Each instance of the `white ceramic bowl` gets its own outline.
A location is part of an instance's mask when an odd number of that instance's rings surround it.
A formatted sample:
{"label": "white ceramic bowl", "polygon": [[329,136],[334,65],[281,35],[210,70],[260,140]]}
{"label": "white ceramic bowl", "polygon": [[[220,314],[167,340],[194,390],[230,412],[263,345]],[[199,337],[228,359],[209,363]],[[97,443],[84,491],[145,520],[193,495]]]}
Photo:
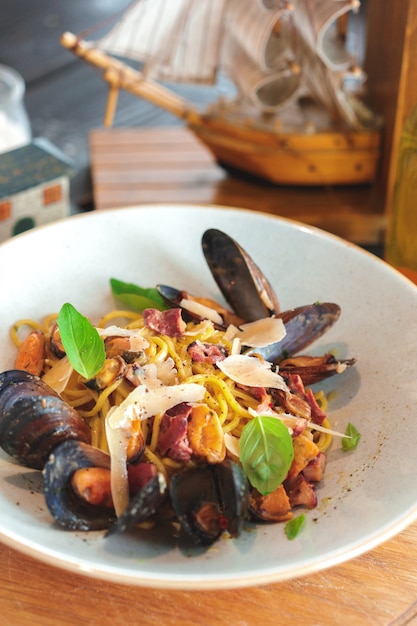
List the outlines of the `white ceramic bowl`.
{"label": "white ceramic bowl", "polygon": [[417,517],[417,482],[415,478],[417,435],[415,412],[417,396],[417,288],[380,260],[352,245],[318,230],[264,214],[222,207],[152,205],[73,217],[21,235],[0,246],[0,371],[13,367],[14,351],[8,335],[11,324],[20,317],[42,318],[46,313],[57,311],[66,300],[94,319],[113,306],[109,285],[110,276],[149,287],[161,282],[216,298],[219,292],[203,258],[199,241],[206,228],[218,228],[233,236],[242,244],[268,276],[280,298],[282,309],[316,301],[335,301],[342,306],[342,315],[335,327],[310,350],[317,353],[335,349],[340,358],[356,356],[358,365],[324,384],[326,391],[335,390],[328,415],[334,428],[342,432],[349,421],[363,434],[358,448],[349,454],[341,451],[339,441],[335,441],[329,454],[325,478],[318,490],[319,508],[307,513],[307,526],[295,540],[288,541],[281,525],[263,525],[235,540],[221,540],[208,550],[196,550],[194,554],[183,553],[171,538],[158,536],[152,533],[104,538],[104,533],[66,532],[55,527],[42,499],[40,473],[19,467],[5,454],[0,452],[0,538],[4,542],[36,558],[73,571],[113,581],[167,588],[221,588],[266,583],[304,575],[336,564],[367,551],[397,533]]}

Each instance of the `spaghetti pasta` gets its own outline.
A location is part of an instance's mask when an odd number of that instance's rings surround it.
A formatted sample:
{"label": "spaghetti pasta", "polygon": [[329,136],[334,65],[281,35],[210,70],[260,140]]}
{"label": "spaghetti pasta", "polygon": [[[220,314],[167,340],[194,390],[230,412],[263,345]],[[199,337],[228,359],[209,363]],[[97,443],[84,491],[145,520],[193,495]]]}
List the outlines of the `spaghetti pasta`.
{"label": "spaghetti pasta", "polygon": [[[236,352],[236,339],[207,320],[199,323],[189,322],[181,332],[160,332],[140,314],[123,310],[113,310],[102,316],[96,328],[103,331],[104,348],[110,345],[109,339],[120,339],[120,352],[114,352],[116,343],[112,342],[111,354],[107,354],[102,370],[92,380],[87,380],[62,361],[62,357],[53,346],[57,335],[51,331],[57,320],[57,314],[48,315],[41,323],[28,319],[16,321],[9,334],[18,349],[24,332],[41,329],[45,337],[45,351],[42,377],[53,387],[56,373],[56,387],[65,401],[76,409],[90,426],[93,446],[113,455],[117,453],[118,446],[127,460],[135,457],[136,438],[140,435],[143,441],[142,460],[155,466],[168,483],[174,474],[196,466],[222,461],[227,456],[239,463],[239,442],[245,427],[258,415],[273,417],[285,424],[293,438],[295,458],[284,484],[290,505],[314,506],[311,499],[304,502],[294,496],[294,479],[302,477],[305,470],[329,449],[332,439],[330,424],[326,417],[327,397],[321,390],[312,401],[310,394],[300,392],[300,384],[292,385],[291,378],[285,379],[271,369],[271,380],[281,379],[275,390],[260,386],[254,374],[253,383],[242,383],[216,364]],[[161,396],[166,402],[166,392],[185,388],[200,389],[198,402],[185,401],[180,397],[171,402],[151,405],[153,410],[138,405],[142,388],[144,398]],[[297,400],[291,404],[294,410],[289,415],[285,399],[289,395]],[[110,445],[108,438],[112,428],[119,433]],[[322,416],[320,427],[314,421],[314,411]],[[292,512],[278,515],[279,520],[288,519]],[[174,421],[178,426],[179,436],[172,426]],[[202,411],[196,411],[197,406],[206,408]],[[259,364],[258,356],[252,361]]]}

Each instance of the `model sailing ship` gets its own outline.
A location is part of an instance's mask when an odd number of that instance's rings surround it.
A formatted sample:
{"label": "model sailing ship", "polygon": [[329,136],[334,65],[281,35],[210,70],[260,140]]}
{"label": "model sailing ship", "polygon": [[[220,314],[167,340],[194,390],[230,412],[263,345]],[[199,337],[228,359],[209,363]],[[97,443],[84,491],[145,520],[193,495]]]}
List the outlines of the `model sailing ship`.
{"label": "model sailing ship", "polygon": [[[119,89],[124,89],[155,104],[182,119],[222,165],[238,169],[279,184],[311,185],[364,183],[373,180],[379,155],[380,121],[365,105],[358,95],[365,77],[347,50],[340,25],[352,11],[359,11],[360,0],[171,0],[140,0],[133,2],[112,29],[97,41],[86,41],[70,33],[62,35],[62,44],[84,60],[103,70],[103,78],[109,83],[109,97],[105,119],[105,125],[111,125]],[[232,98],[220,98],[202,111],[167,87],[171,83],[215,84],[221,74],[236,87]],[[131,62],[139,62],[140,71],[132,68]]]}

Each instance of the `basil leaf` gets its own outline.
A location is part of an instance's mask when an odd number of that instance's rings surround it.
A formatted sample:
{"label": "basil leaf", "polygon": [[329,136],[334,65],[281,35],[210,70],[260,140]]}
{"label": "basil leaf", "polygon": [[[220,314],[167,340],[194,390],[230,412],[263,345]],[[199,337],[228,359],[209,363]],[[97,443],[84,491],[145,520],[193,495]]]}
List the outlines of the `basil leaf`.
{"label": "basil leaf", "polygon": [[168,308],[163,299],[156,288],[143,288],[132,283],[127,283],[111,277],[110,282],[111,290],[114,297],[126,305],[141,313],[147,308],[155,308],[159,310],[164,310]]}
{"label": "basil leaf", "polygon": [[73,368],[82,376],[87,379],[94,377],[102,368],[105,360],[105,352],[104,343],[97,331],[86,317],[82,316],[72,304],[65,303],[60,310],[57,321],[61,339],[68,358]]}
{"label": "basil leaf", "polygon": [[262,416],[258,415],[246,424],[242,431],[240,442],[240,459],[244,470],[251,484],[263,495],[270,493],[276,489],[286,477],[294,457],[294,450],[291,436],[287,428],[279,419],[269,416]]}
{"label": "basil leaf", "polygon": [[288,521],[285,525],[284,530],[286,535],[289,540],[292,540],[297,537],[304,527],[306,522],[306,514],[302,514]]}
{"label": "basil leaf", "polygon": [[345,435],[342,439],[342,450],[347,451],[352,450],[356,448],[359,442],[361,435],[354,425],[350,423],[348,423],[346,428]]}

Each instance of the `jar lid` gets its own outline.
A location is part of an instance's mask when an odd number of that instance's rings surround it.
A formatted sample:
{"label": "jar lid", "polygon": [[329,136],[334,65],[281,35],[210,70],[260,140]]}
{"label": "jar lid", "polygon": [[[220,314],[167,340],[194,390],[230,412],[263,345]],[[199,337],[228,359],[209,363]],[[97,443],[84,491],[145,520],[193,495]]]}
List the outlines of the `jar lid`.
{"label": "jar lid", "polygon": [[19,101],[23,96],[25,89],[25,84],[23,79],[17,71],[7,66],[0,64],[0,102],[11,101]]}

